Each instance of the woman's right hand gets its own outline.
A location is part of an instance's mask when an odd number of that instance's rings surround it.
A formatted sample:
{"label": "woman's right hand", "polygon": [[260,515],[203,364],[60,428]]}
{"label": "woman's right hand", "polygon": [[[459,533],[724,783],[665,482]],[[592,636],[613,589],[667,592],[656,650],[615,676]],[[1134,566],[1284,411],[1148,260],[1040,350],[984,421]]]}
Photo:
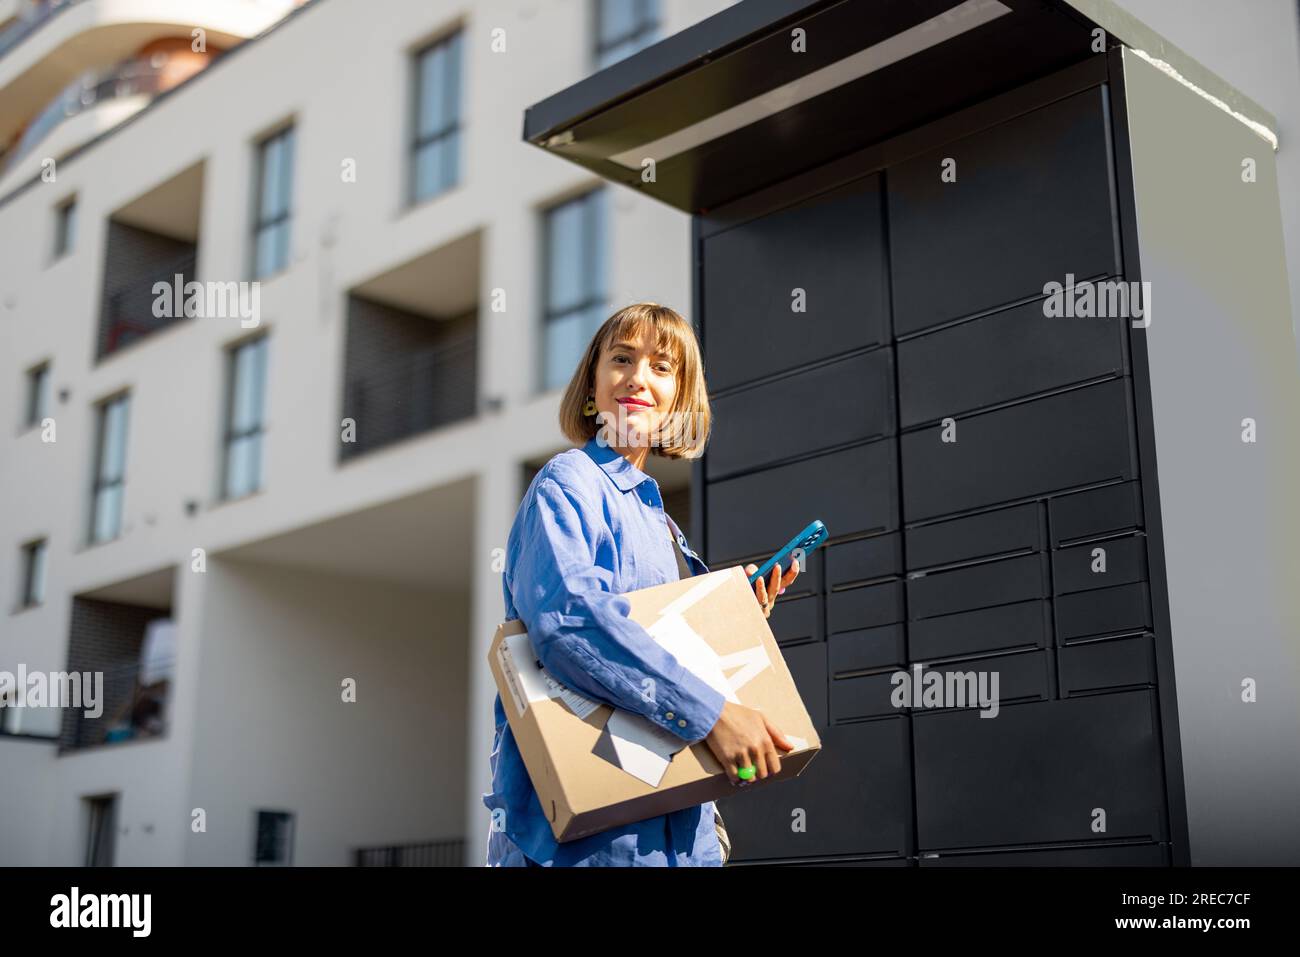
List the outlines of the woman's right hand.
{"label": "woman's right hand", "polygon": [[726,772],[733,786],[742,786],[750,782],[738,778],[738,768],[752,765],[755,769],[755,781],[780,772],[780,761],[777,749],[792,750],[795,746],[758,710],[726,700],[719,717],[705,741]]}

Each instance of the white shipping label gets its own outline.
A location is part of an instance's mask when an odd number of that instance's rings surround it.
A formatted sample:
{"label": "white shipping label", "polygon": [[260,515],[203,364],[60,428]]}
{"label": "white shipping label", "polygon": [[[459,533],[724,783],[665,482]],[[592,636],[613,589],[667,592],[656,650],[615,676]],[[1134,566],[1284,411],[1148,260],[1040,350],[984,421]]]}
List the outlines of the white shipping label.
{"label": "white shipping label", "polygon": [[[544,670],[525,631],[507,637],[499,649],[499,660],[521,717],[529,704],[557,696],[578,717],[584,719],[600,705],[568,688]],[[511,683],[511,674],[515,680]]]}

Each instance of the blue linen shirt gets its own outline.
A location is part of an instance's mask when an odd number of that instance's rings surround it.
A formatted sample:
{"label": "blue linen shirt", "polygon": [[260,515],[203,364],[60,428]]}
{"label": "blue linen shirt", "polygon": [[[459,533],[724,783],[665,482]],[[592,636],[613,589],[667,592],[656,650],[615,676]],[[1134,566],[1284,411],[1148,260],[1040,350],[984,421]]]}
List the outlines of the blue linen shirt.
{"label": "blue linen shirt", "polygon": [[[727,700],[724,695],[685,668],[628,616],[630,604],[622,594],[680,579],[659,484],[616,451],[593,438],[583,447],[556,454],[534,477],[520,505],[507,544],[503,581],[506,619],[522,619],[542,666],[560,682],[585,696],[643,716],[691,743],[707,737]],[[487,809],[504,809],[503,829],[489,828],[487,866],[526,865],[529,859],[544,866],[722,866],[713,801],[610,829],[569,842],[557,843],[522,759],[498,694],[494,701],[495,731],[491,755],[492,791],[481,796]],[[693,576],[710,571],[679,534],[677,539]],[[655,689],[648,701],[642,688]]]}

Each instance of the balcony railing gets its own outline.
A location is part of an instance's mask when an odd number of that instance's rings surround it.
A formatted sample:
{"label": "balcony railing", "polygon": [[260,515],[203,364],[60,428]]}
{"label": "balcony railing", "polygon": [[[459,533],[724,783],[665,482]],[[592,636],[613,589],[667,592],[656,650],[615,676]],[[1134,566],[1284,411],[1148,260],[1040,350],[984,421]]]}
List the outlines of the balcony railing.
{"label": "balcony railing", "polygon": [[29,0],[15,21],[0,31],[0,57],[42,26],[60,12],[83,1],[81,0]]}
{"label": "balcony railing", "polygon": [[[169,696],[171,683],[169,678],[155,679],[159,671],[167,671],[166,663],[151,662],[147,673],[136,663],[103,670],[102,713],[97,717],[85,717],[85,708],[66,707],[62,739],[63,750],[71,750],[126,741],[160,737],[166,734]],[[149,679],[150,683],[143,683],[142,677]]]}
{"label": "balcony railing", "polygon": [[361,867],[461,867],[464,862],[465,841],[461,839],[358,849],[355,853],[355,865]]}
{"label": "balcony railing", "polygon": [[163,70],[168,60],[163,54],[149,58],[129,60],[103,71],[91,71],[69,85],[36,116],[13,147],[4,157],[0,175],[6,173],[25,157],[61,123],[106,101],[142,95],[154,96],[161,90]]}
{"label": "balcony railing", "polygon": [[193,278],[197,261],[197,250],[191,250],[169,261],[161,263],[151,271],[151,278],[146,281],[134,281],[128,286],[109,295],[105,302],[104,320],[106,329],[101,356],[110,354],[123,347],[183,319],[183,302],[174,304],[170,315],[155,317],[153,310],[155,295],[152,286],[161,281],[173,287],[177,273],[182,276],[182,285]]}
{"label": "balcony railing", "polygon": [[381,370],[369,371],[352,379],[346,386],[345,415],[356,421],[355,441],[342,445],[342,458],[347,459],[402,439],[471,417],[477,413],[477,391],[476,372],[477,336],[476,329],[449,342],[412,351],[398,361],[386,363]]}

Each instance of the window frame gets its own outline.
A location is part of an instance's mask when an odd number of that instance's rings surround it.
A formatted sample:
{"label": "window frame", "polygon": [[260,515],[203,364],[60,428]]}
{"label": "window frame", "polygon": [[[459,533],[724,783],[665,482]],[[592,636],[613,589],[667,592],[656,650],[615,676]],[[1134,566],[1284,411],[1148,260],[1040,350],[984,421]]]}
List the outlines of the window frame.
{"label": "window frame", "polygon": [[[551,342],[549,335],[553,323],[569,316],[608,306],[608,257],[596,249],[603,242],[607,248],[610,222],[608,186],[600,184],[541,209],[541,348],[537,350],[541,364],[537,372],[541,391],[546,392],[563,387],[566,381],[548,382],[547,371],[551,361]],[[553,306],[552,298],[554,289],[552,279],[555,245],[552,234],[553,217],[561,210],[583,203],[583,234],[579,262],[594,263],[600,254],[600,269],[588,269],[584,274],[594,285],[588,285],[575,303],[559,308]]]}
{"label": "window frame", "polygon": [[26,374],[27,392],[23,426],[25,430],[39,427],[44,418],[49,415],[51,374],[52,364],[50,360],[45,360],[27,369]]}
{"label": "window frame", "polygon": [[[592,72],[602,70],[631,56],[660,39],[664,21],[660,0],[627,0],[635,6],[633,16],[634,24],[632,30],[609,39],[603,36],[603,25],[606,0],[592,0],[591,20],[593,41],[591,46]],[[607,55],[629,42],[639,42],[633,49],[614,59],[606,59]]]}
{"label": "window frame", "polygon": [[[114,541],[121,536],[122,510],[126,472],[127,450],[129,442],[130,420],[130,391],[124,391],[99,401],[96,405],[97,414],[94,471],[92,478],[90,520],[88,532],[88,544],[95,545]],[[106,480],[102,474],[104,470],[108,420],[111,407],[121,405],[123,409],[121,462],[120,474]],[[102,490],[111,487],[119,488],[123,493],[119,496],[113,535],[102,538],[96,538],[96,530],[99,524],[99,501]]]}
{"label": "window frame", "polygon": [[57,261],[71,254],[75,245],[76,235],[78,202],[75,194],[55,205],[55,228],[51,262]]}
{"label": "window frame", "polygon": [[[223,359],[225,366],[225,397],[222,407],[220,472],[218,479],[218,501],[235,501],[263,490],[264,438],[266,430],[266,388],[269,358],[269,333],[263,332],[237,341],[225,347]],[[256,358],[257,374],[261,379],[257,389],[258,405],[255,425],[238,431],[234,425],[235,408],[239,383],[237,379],[240,352],[248,347],[260,350]],[[229,474],[231,449],[235,441],[257,436],[257,457],[256,480],[253,486],[237,494],[232,494]]]}
{"label": "window frame", "polygon": [[[407,168],[405,198],[407,207],[413,207],[448,193],[461,183],[464,118],[464,28],[459,26],[412,50],[410,57],[410,111],[408,119],[409,132],[406,153]],[[439,78],[438,88],[443,100],[444,122],[439,129],[422,133],[420,127],[424,88],[422,81],[426,59],[444,47],[454,70]],[[431,147],[448,149],[455,156],[455,171],[452,180],[425,194],[418,193],[418,162],[420,154]],[[444,85],[449,76],[452,82]]]}
{"label": "window frame", "polygon": [[[293,866],[293,854],[296,835],[296,815],[293,811],[259,808],[254,811],[253,824],[253,836],[252,865],[263,867],[286,867]],[[284,857],[283,861],[273,860],[259,860],[259,841],[262,815],[272,816],[285,819],[287,823],[287,836],[284,842]]]}
{"label": "window frame", "polygon": [[[22,559],[21,567],[22,577],[18,608],[22,610],[39,607],[45,603],[45,585],[48,560],[48,538],[41,537],[27,541],[20,548]],[[37,576],[33,573],[39,564],[39,595],[34,595],[34,586]],[[39,563],[35,560],[39,554]]]}
{"label": "window frame", "polygon": [[[254,281],[271,278],[287,270],[292,259],[292,229],[294,202],[297,126],[292,120],[263,135],[254,142],[254,168],[252,206],[252,226],[249,273]],[[285,159],[280,170],[281,180],[280,184],[283,208],[269,215],[263,205],[266,187],[267,161],[270,148],[279,141],[285,144]],[[265,272],[260,271],[261,261],[260,253],[262,236],[280,227],[285,230],[283,262],[278,261]]]}

